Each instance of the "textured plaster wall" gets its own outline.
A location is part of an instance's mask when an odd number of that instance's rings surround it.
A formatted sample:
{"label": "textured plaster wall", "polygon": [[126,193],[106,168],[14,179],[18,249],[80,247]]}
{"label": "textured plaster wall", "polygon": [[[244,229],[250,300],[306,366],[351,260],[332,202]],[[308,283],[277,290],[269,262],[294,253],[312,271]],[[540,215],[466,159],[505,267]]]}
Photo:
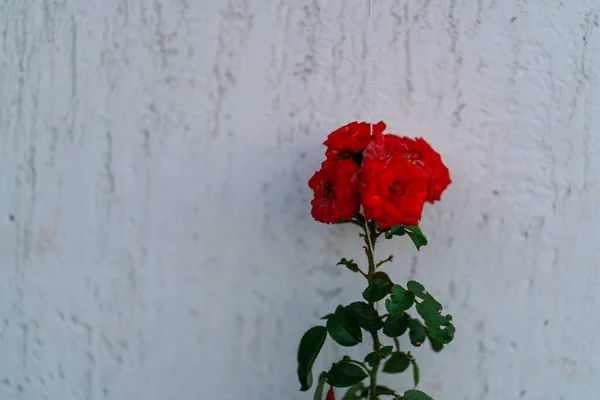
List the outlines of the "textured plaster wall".
{"label": "textured plaster wall", "polygon": [[[310,220],[307,181],[322,159],[324,135],[350,120],[368,118],[367,1],[183,0],[4,0],[0,2],[0,399],[90,400],[310,399],[312,395],[299,393],[295,373],[295,348],[303,331],[338,304],[357,300],[364,283],[334,265],[341,256],[362,259],[353,228],[321,225]],[[405,239],[385,244],[380,255],[397,254],[389,273],[400,282],[414,277],[424,282],[454,316],[458,330],[455,342],[439,356],[424,348],[413,351],[421,363],[422,387],[440,400],[583,400],[600,398],[600,281],[600,2],[596,0],[375,1],[374,118],[386,120],[392,131],[426,137],[444,157],[455,181],[438,205],[426,208],[422,225],[431,243],[418,254]],[[324,368],[346,352],[328,342],[316,369]],[[399,388],[410,384],[410,374],[387,382]]]}

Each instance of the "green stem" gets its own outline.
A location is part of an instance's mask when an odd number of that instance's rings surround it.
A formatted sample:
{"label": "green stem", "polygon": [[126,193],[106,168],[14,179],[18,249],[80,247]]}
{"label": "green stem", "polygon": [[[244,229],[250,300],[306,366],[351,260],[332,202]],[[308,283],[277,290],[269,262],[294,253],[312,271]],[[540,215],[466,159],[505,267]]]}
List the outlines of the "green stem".
{"label": "green stem", "polygon": [[364,223],[363,226],[364,234],[364,238],[366,246],[365,250],[368,260],[369,269],[368,270],[368,274],[369,284],[373,279],[373,275],[375,272],[376,265],[375,267],[374,255],[373,252],[375,243],[373,242],[366,223]]}
{"label": "green stem", "polygon": [[400,352],[400,345],[399,341],[397,337],[394,337],[393,339],[396,346],[398,352]]}
{"label": "green stem", "polygon": [[[370,396],[371,400],[377,400],[377,375],[380,363],[376,363],[371,371],[370,392]],[[377,331],[371,333],[373,339],[374,345],[374,350],[376,354],[380,354],[380,348],[378,336]]]}
{"label": "green stem", "polygon": [[358,268],[358,272],[364,277],[367,279],[368,279],[368,276],[362,269]]}
{"label": "green stem", "polygon": [[383,260],[377,263],[375,267],[377,268],[387,262],[389,262],[393,260],[393,255],[390,255],[390,256]]}
{"label": "green stem", "polygon": [[[377,236],[375,226],[364,221],[363,223],[364,237],[366,246],[365,250],[368,260],[369,269],[368,270],[368,280],[370,284],[373,280],[373,276],[375,272],[376,266],[374,259],[374,251],[376,236]],[[370,400],[377,400],[377,375],[379,366],[378,362],[373,368],[370,375]],[[376,354],[380,354],[380,344],[377,333],[376,331],[371,333],[373,340],[373,348]]]}

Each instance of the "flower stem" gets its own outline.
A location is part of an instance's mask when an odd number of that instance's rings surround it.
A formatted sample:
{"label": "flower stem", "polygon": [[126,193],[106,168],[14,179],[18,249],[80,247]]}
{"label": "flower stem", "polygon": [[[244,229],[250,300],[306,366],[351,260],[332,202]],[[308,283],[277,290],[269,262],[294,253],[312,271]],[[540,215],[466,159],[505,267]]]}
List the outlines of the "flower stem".
{"label": "flower stem", "polygon": [[[374,366],[371,372],[370,387],[370,400],[377,400],[377,375],[380,362],[374,365]],[[373,339],[374,345],[374,351],[378,354],[380,354],[380,348],[378,336],[377,331],[371,333]]]}
{"label": "flower stem", "polygon": [[[365,250],[368,260],[369,269],[367,278],[370,284],[373,280],[373,276],[375,272],[376,266],[374,259],[374,248],[377,235],[374,224],[368,225],[367,221],[363,221],[363,226],[365,243],[366,245]],[[377,375],[379,366],[379,362],[372,367],[370,378],[370,400],[377,400]],[[380,343],[378,338],[378,334],[375,330],[371,335],[373,339],[373,349],[376,354],[380,354]]]}

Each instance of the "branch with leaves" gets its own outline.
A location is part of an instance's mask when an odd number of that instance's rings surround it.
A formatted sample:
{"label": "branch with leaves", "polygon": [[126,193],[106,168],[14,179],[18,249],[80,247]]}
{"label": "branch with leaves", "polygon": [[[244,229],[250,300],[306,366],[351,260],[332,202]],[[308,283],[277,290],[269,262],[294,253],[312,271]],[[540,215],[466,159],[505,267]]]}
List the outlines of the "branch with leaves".
{"label": "branch with leaves", "polygon": [[[407,333],[412,345],[419,347],[427,340],[436,352],[452,341],[455,331],[451,315],[442,315],[442,305],[431,296],[419,282],[409,281],[405,287],[393,283],[385,272],[377,271],[373,259],[376,240],[369,232],[384,233],[386,238],[392,238],[405,230],[414,233],[411,237],[418,248],[426,242],[426,238],[417,227],[395,227],[394,232],[390,234],[390,230],[371,229],[370,224],[363,221],[365,232],[365,251],[369,265],[367,278],[367,286],[361,295],[365,301],[358,301],[345,306],[339,305],[333,314],[325,315],[326,325],[313,327],[304,334],[300,343],[298,354],[298,374],[303,390],[309,390],[312,382],[312,366],[328,336],[341,346],[348,347],[356,346],[363,341],[363,330],[372,336],[373,342],[373,351],[367,354],[362,361],[353,360],[347,357],[332,365],[330,369],[320,374],[314,399],[321,399],[325,384],[341,388],[350,387],[343,398],[344,400],[375,399],[385,395],[394,399],[417,400],[427,400],[432,398],[422,392],[414,389],[400,394],[394,390],[377,384],[377,376],[381,366],[384,373],[393,374],[402,373],[412,367],[415,388],[419,384],[420,376],[419,368],[412,353],[400,351],[398,338]],[[356,262],[342,259],[338,265],[343,265],[353,272],[361,272]],[[383,300],[387,314],[379,315],[376,309],[376,304]],[[379,337],[380,330],[393,344],[384,344]],[[408,310],[414,307],[418,317],[412,317]],[[368,377],[369,384],[364,384]]]}
{"label": "branch with leaves", "polygon": [[[319,375],[313,400],[322,400],[326,384],[330,386],[326,400],[335,400],[334,388],[348,388],[342,400],[375,400],[381,398],[408,400],[431,400],[430,396],[416,389],[400,392],[378,384],[378,373],[397,374],[412,369],[415,388],[420,380],[420,370],[412,353],[400,349],[399,338],[407,333],[411,344],[417,348],[427,341],[437,353],[453,340],[456,331],[450,314],[443,315],[443,307],[419,282],[410,281],[404,286],[394,283],[381,267],[393,260],[392,255],[380,261],[375,262],[375,250],[378,239],[382,236],[386,239],[405,236],[410,238],[418,250],[427,244],[427,240],[418,226],[424,203],[437,201],[450,182],[449,174],[439,155],[422,139],[411,139],[383,133],[386,125],[382,122],[375,125],[353,122],[331,133],[325,143],[327,160],[309,181],[309,186],[313,189],[312,214],[316,220],[325,223],[349,223],[359,227],[367,262],[365,269],[352,259],[343,258],[337,263],[366,279],[366,287],[362,293],[363,300],[338,306],[334,312],[323,317],[325,324],[310,328],[302,337],[298,351],[298,376],[302,391],[308,391],[313,383],[313,365],[328,337],[342,347],[353,347],[363,342],[363,332],[371,337],[372,349],[361,361],[346,356]],[[387,312],[379,315],[377,304],[382,301]]]}

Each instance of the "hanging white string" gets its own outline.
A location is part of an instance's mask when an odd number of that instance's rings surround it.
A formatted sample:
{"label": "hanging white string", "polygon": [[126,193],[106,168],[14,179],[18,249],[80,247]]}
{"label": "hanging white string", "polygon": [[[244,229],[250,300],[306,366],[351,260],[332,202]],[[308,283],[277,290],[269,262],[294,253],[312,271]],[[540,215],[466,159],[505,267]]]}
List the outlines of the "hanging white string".
{"label": "hanging white string", "polygon": [[374,38],[373,15],[373,6],[374,0],[369,0],[369,65],[368,77],[369,91],[369,108],[370,130],[370,134],[373,135],[373,125],[374,121],[373,112],[373,79],[374,57]]}

